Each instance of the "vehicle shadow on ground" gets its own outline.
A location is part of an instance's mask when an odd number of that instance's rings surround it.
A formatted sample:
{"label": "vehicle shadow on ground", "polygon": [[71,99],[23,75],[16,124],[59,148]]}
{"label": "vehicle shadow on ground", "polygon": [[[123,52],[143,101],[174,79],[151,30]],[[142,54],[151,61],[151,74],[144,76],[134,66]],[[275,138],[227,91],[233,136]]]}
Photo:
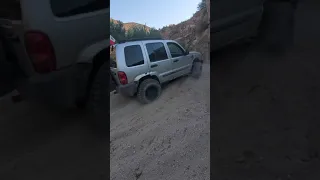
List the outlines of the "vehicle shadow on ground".
{"label": "vehicle shadow on ground", "polygon": [[1,119],[0,126],[0,132],[1,136],[0,145],[1,149],[0,158],[1,166],[12,160],[29,152],[31,152],[44,145],[51,142],[52,139],[60,135],[69,128],[76,126],[81,131],[91,137],[93,133],[93,128],[89,121],[90,121],[90,116],[80,110],[76,109],[63,110],[55,109],[48,109],[38,104],[26,102],[14,103],[11,100],[10,96],[8,97],[4,97],[0,102]]}
{"label": "vehicle shadow on ground", "polygon": [[189,78],[191,78],[187,75],[181,77],[179,77],[168,82],[166,82],[161,85],[162,89],[162,91],[165,91],[172,86],[177,85],[179,87]]}

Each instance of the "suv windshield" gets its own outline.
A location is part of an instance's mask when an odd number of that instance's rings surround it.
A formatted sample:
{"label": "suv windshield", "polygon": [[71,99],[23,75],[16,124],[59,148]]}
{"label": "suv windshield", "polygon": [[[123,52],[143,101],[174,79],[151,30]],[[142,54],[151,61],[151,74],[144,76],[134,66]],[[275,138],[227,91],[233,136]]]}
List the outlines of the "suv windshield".
{"label": "suv windshield", "polygon": [[20,1],[18,0],[10,0],[8,1],[1,1],[0,6],[0,19],[20,20],[21,20],[21,12]]}

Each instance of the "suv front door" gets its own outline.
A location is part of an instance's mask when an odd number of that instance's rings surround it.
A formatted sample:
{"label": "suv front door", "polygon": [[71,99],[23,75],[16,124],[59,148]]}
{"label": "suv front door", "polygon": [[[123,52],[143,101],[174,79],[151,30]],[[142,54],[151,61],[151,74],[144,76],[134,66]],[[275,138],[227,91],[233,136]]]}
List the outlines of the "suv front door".
{"label": "suv front door", "polygon": [[172,61],[172,70],[173,78],[176,78],[186,74],[189,72],[192,62],[191,56],[186,54],[184,49],[179,45],[176,43],[172,42],[168,42],[167,44],[170,54]]}

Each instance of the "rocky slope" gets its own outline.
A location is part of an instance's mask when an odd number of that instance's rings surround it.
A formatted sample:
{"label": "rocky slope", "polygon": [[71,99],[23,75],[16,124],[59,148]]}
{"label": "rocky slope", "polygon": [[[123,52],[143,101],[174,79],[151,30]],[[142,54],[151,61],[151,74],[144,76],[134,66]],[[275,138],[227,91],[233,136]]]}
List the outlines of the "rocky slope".
{"label": "rocky slope", "polygon": [[195,13],[192,18],[175,25],[170,25],[163,28],[160,31],[163,38],[168,39],[176,40],[191,51],[197,51],[202,53],[205,61],[209,60],[210,39],[210,35],[209,22],[208,12],[206,8],[203,9]]}

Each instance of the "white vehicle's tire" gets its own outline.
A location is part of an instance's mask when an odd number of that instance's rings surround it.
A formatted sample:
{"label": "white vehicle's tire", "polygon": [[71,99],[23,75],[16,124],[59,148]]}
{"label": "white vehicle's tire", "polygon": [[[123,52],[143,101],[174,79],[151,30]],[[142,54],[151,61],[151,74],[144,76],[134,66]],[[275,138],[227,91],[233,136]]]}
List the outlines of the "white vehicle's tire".
{"label": "white vehicle's tire", "polygon": [[92,87],[91,88],[90,93],[87,104],[87,109],[92,117],[93,118],[89,121],[93,120],[94,124],[98,131],[101,135],[108,133],[109,116],[108,111],[109,113],[109,97],[110,93],[109,86],[109,80],[108,78],[109,74],[109,70],[108,72],[109,64],[108,63],[104,63],[100,68],[97,73],[92,83]]}
{"label": "white vehicle's tire", "polygon": [[161,86],[159,82],[157,80],[153,79],[145,79],[140,83],[137,94],[137,97],[140,103],[141,102],[143,104],[147,104],[152,102],[158,98],[160,96],[161,92]]}
{"label": "white vehicle's tire", "polygon": [[202,67],[203,63],[198,61],[197,61],[193,62],[193,64],[191,70],[191,77],[195,78],[197,79],[201,77],[202,71]]}

